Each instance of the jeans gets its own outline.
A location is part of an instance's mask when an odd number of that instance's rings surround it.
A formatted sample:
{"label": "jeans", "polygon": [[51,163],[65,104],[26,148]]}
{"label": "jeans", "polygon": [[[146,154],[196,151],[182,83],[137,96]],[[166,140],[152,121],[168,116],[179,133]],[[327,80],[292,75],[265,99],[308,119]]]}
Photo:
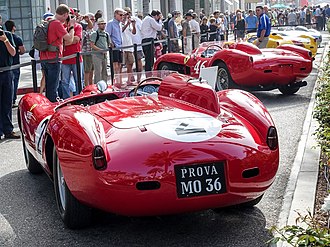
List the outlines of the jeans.
{"label": "jeans", "polygon": [[13,131],[12,116],[12,105],[13,99],[12,101],[13,92],[12,79],[12,75],[11,71],[7,71],[3,72],[0,72],[0,137],[4,134],[9,134]]}
{"label": "jeans", "polygon": [[[70,92],[75,88],[75,90],[73,90],[73,95],[77,95],[79,93],[78,90],[78,79],[77,68],[76,64],[62,64],[61,68],[62,76],[61,80],[62,82],[62,90],[63,96],[62,94],[63,99],[69,98],[70,96]],[[73,76],[75,87],[71,87],[70,88],[71,71]],[[82,68],[83,63],[82,62],[80,63],[81,73],[83,70],[83,66]],[[83,89],[83,84],[81,86]],[[81,78],[82,80],[82,76],[81,74]]]}
{"label": "jeans", "polygon": [[46,86],[46,97],[52,102],[56,102],[57,97],[58,97],[59,77],[60,75],[61,63],[57,62],[56,63],[42,62],[42,65],[44,69]]}
{"label": "jeans", "polygon": [[18,69],[13,69],[12,72],[13,88],[13,105],[16,101],[17,97],[17,91],[19,82],[20,72],[20,68],[16,68]]}

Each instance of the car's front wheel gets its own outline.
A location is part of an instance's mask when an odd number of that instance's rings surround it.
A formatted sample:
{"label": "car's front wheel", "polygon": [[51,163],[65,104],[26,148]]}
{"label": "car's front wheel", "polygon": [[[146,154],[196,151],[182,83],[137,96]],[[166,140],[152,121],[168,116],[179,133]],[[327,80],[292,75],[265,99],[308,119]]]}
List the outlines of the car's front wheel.
{"label": "car's front wheel", "polygon": [[227,67],[224,62],[220,62],[217,64],[218,68],[217,75],[216,86],[215,90],[218,91],[224,90],[228,89],[232,87],[232,79]]}
{"label": "car's front wheel", "polygon": [[24,136],[22,137],[23,149],[26,166],[30,173],[35,174],[39,174],[43,172],[43,170],[41,166],[37,160],[35,158],[29,151],[26,145],[27,145],[25,141]]}
{"label": "car's front wheel", "polygon": [[295,86],[285,85],[286,86],[282,86],[278,88],[281,93],[285,95],[292,95],[296,93],[300,88],[299,86]]}
{"label": "car's front wheel", "polygon": [[74,229],[82,228],[87,226],[91,223],[92,215],[92,210],[88,207],[80,203],[72,194],[68,188],[66,184],[65,179],[62,172],[61,165],[56,151],[54,147],[53,156],[53,165],[54,187],[57,206],[64,224],[69,228]]}

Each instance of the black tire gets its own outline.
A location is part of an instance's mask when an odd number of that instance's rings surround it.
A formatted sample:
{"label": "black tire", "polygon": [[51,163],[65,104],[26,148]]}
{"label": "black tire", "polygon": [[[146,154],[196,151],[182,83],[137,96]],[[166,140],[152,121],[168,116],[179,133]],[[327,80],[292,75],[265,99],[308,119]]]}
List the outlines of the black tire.
{"label": "black tire", "polygon": [[285,95],[292,95],[299,91],[300,87],[298,86],[291,86],[285,85],[287,86],[282,86],[278,88],[281,93]]}
{"label": "black tire", "polygon": [[224,62],[219,62],[217,65],[218,67],[216,84],[215,89],[216,91],[225,90],[231,88],[232,88],[233,82],[231,76],[227,67]]}
{"label": "black tire", "polygon": [[77,229],[85,227],[90,225],[92,217],[92,209],[82,204],[74,197],[70,191],[67,186],[64,178],[62,172],[60,164],[56,151],[54,146],[53,157],[53,167],[54,187],[57,206],[61,217],[66,227],[73,229]]}
{"label": "black tire", "polygon": [[173,70],[173,66],[169,63],[165,62],[161,62],[158,66],[158,70]]}
{"label": "black tire", "polygon": [[219,208],[212,209],[214,212],[219,213],[220,213],[227,209],[234,208],[251,208],[256,205],[260,202],[263,196],[263,193],[261,196],[257,197],[257,198],[247,202],[236,205],[231,206],[227,207]]}
{"label": "black tire", "polygon": [[41,166],[37,160],[35,158],[29,151],[27,148],[24,137],[23,135],[22,140],[23,146],[23,150],[26,166],[30,173],[33,174],[39,174],[43,172],[43,170]]}

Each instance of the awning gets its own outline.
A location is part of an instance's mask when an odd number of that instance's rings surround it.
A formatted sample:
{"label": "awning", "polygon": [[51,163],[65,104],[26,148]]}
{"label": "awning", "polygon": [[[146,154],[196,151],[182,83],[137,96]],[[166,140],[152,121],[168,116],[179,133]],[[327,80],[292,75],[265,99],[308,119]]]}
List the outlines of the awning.
{"label": "awning", "polygon": [[226,3],[230,5],[234,5],[233,4],[230,0],[225,0]]}

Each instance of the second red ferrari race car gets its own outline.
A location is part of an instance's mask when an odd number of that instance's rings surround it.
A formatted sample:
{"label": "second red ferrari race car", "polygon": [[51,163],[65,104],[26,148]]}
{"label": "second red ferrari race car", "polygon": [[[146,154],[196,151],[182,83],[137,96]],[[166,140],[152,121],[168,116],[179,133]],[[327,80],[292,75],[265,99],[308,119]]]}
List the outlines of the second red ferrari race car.
{"label": "second red ferrari race car", "polygon": [[278,133],[267,110],[259,100],[248,92],[239,90],[225,90],[216,92],[205,82],[175,72],[165,76],[142,79],[139,84],[130,86],[119,83],[119,79],[116,86],[108,86],[104,83],[87,87],[81,94],[52,104],[44,95],[35,93],[27,94],[20,100],[18,114],[19,126],[23,136],[23,146],[25,159],[28,170],[32,173],[39,173],[44,170],[53,181],[57,205],[62,219],[67,227],[72,228],[84,227],[90,223],[92,208],[127,216],[145,216],[171,214],[224,207],[234,205],[252,206],[258,203],[275,178],[279,163]]}
{"label": "second red ferrari race car", "polygon": [[289,45],[283,45],[273,49],[268,48],[264,49],[260,49],[252,44],[246,43],[222,42],[205,42],[193,51],[191,55],[186,55],[179,53],[167,53],[158,58],[154,65],[154,69],[159,70],[172,70],[198,78],[200,75],[201,68],[214,66],[218,66],[216,85],[215,90],[221,90],[231,88],[238,88],[252,90],[269,90],[278,89],[284,94],[293,94],[297,92],[300,87],[307,85],[307,82],[302,80],[309,75],[312,70],[312,53],[306,49],[297,46]]}

